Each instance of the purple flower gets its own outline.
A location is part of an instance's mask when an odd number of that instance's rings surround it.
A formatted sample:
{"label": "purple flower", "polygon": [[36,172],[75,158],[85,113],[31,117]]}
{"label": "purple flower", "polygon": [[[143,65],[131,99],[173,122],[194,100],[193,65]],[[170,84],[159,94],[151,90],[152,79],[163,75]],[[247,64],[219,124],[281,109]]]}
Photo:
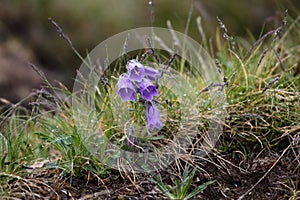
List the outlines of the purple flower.
{"label": "purple flower", "polygon": [[148,67],[144,67],[145,77],[151,80],[156,81],[161,77],[161,72],[155,69]]}
{"label": "purple flower", "polygon": [[136,93],[134,85],[129,79],[127,75],[126,74],[122,74],[119,78],[117,85],[118,87],[117,93],[119,97],[120,97],[122,101],[135,101],[136,97]]}
{"label": "purple flower", "polygon": [[132,60],[128,61],[127,65],[128,75],[129,73],[129,78],[130,80],[140,82],[144,77],[145,72],[144,69],[143,65],[139,62],[135,60]]}
{"label": "purple flower", "polygon": [[142,98],[148,101],[152,101],[153,97],[154,95],[155,97],[158,93],[158,92],[155,85],[149,80],[148,79],[144,79],[139,83],[138,84],[138,91],[141,95]]}
{"label": "purple flower", "polygon": [[147,124],[151,132],[152,131],[156,128],[157,130],[158,128],[158,130],[162,128],[162,123],[160,119],[160,114],[157,107],[153,104],[150,102],[147,103],[145,110],[145,115]]}

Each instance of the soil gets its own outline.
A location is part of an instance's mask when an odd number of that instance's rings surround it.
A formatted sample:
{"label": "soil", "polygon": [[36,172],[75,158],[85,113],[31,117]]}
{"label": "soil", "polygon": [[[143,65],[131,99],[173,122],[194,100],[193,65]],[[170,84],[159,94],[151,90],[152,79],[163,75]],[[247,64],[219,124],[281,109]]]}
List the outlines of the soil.
{"label": "soil", "polygon": [[[201,184],[210,180],[216,180],[216,182],[209,186],[201,193],[192,199],[216,200],[239,199],[297,199],[297,189],[299,193],[299,174],[300,170],[299,166],[299,152],[300,150],[299,145],[294,148],[287,148],[279,154],[275,152],[253,152],[245,157],[240,154],[225,153],[219,154],[215,154],[211,153],[204,161],[197,162],[199,169],[193,180],[191,188],[192,189]],[[132,175],[127,176],[117,171],[112,170],[108,178],[97,178],[88,173],[79,178],[70,178],[70,176],[63,178],[59,176],[60,171],[56,169],[46,170],[36,170],[27,178],[31,184],[36,186],[31,188],[30,192],[22,193],[22,198],[29,199],[125,199],[167,199],[159,190],[156,186],[149,181],[149,176],[144,174],[132,176]],[[168,169],[159,172],[164,182],[170,185],[174,185],[171,180],[170,169],[176,168],[175,164]],[[16,190],[20,190],[20,182],[18,181],[9,185]]]}

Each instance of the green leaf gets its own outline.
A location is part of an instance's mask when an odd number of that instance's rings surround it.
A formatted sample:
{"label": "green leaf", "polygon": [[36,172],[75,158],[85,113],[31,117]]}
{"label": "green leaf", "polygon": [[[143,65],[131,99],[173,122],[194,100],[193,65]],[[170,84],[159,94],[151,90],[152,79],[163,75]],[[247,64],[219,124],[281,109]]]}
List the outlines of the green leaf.
{"label": "green leaf", "polygon": [[146,140],[159,140],[165,138],[165,136],[164,135],[161,135],[157,136],[149,137],[143,138]]}
{"label": "green leaf", "polygon": [[205,189],[206,189],[208,185],[212,184],[216,181],[215,180],[213,181],[209,181],[199,186],[195,189],[183,199],[186,200],[187,200],[193,197],[204,190]]}
{"label": "green leaf", "polygon": [[184,170],[183,177],[186,179],[182,180],[185,182],[182,189],[182,193],[183,197],[186,196],[187,193],[190,186],[191,182],[192,181],[196,171],[195,169],[192,171],[190,175],[187,175],[188,171],[188,167]]}
{"label": "green leaf", "polygon": [[155,182],[162,193],[168,197],[168,198],[176,200],[174,199],[176,199],[173,194],[169,192],[171,190],[171,186],[168,185],[163,183],[155,174],[153,177],[154,179],[155,180],[151,179],[150,180]]}

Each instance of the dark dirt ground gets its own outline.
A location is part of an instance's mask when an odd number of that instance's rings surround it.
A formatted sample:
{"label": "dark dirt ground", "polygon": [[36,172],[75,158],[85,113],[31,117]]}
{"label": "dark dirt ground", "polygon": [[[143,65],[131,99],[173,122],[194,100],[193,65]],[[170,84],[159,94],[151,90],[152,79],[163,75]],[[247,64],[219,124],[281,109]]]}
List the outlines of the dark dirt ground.
{"label": "dark dirt ground", "polygon": [[[220,154],[211,153],[204,161],[197,162],[200,169],[194,177],[191,189],[198,185],[211,180],[216,180],[216,182],[209,186],[201,193],[192,199],[217,200],[237,199],[245,194],[244,199],[299,199],[299,176],[300,172],[299,163],[299,144],[290,148],[288,147],[279,154],[271,151],[267,152],[253,152],[245,157],[238,153],[234,154],[227,152]],[[149,176],[145,175],[136,175],[134,181],[130,181],[133,177],[127,177],[117,171],[111,171],[111,174],[105,178],[95,177],[90,174],[86,174],[82,177],[78,178],[58,178],[60,171],[56,169],[39,169],[26,178],[27,181],[17,180],[10,183],[11,191],[19,192],[20,197],[26,199],[125,199],[167,199],[158,189],[156,186],[148,181]],[[164,182],[174,186],[170,178],[170,170],[159,171]],[[168,169],[175,167],[175,164]],[[247,192],[252,187],[251,191]]]}

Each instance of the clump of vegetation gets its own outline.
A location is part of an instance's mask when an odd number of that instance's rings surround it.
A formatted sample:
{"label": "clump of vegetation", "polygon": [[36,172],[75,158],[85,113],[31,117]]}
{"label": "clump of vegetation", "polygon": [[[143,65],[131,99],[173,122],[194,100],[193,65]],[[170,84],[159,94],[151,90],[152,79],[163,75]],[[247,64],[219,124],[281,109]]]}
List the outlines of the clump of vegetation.
{"label": "clump of vegetation", "polygon": [[[0,195],[4,198],[23,198],[40,199],[45,197],[58,198],[80,198],[84,199],[105,197],[123,199],[133,197],[183,199],[195,198],[200,199],[220,199],[237,198],[242,199],[248,197],[262,199],[297,199],[300,195],[298,174],[300,163],[299,153],[300,109],[300,67],[299,63],[300,47],[300,18],[291,19],[286,12],[275,29],[267,32],[263,31],[258,40],[249,41],[231,36],[221,19],[217,18],[220,27],[216,32],[215,46],[206,39],[202,31],[201,21],[197,19],[203,44],[216,60],[216,64],[225,77],[222,85],[227,97],[227,114],[224,126],[224,131],[215,147],[203,158],[194,153],[199,148],[196,141],[191,141],[191,147],[186,155],[180,157],[167,169],[161,170],[155,175],[143,175],[132,172],[121,172],[108,167],[103,160],[99,161],[85,146],[86,139],[80,133],[80,127],[74,119],[71,99],[77,97],[62,84],[57,88],[53,87],[38,68],[32,65],[33,68],[45,82],[45,86],[33,94],[36,100],[31,103],[31,110],[22,106],[22,102],[13,104],[2,98],[0,129]],[[108,97],[104,97],[95,104],[97,109],[90,112],[96,112],[97,120],[86,120],[93,127],[102,128],[108,139],[118,144],[127,140],[111,121],[111,112],[102,112],[109,102]],[[172,123],[178,119],[176,99],[170,102],[165,102],[165,106],[172,117],[165,133],[172,134],[178,128],[178,124]],[[71,46],[74,51],[79,55],[70,41],[57,24],[52,20],[60,34]],[[164,141],[159,136],[151,140],[151,144],[158,146]],[[111,90],[104,79],[98,92]],[[208,91],[213,85],[199,87],[199,91]],[[124,64],[116,62],[117,69],[121,69]],[[105,147],[108,140],[104,140],[101,144]],[[127,142],[126,150],[132,150],[130,146]],[[192,173],[185,165],[192,167]],[[203,113],[210,111],[207,109],[202,109]],[[173,179],[169,176],[179,177]],[[181,62],[177,60],[175,65]]]}
{"label": "clump of vegetation", "polygon": [[189,193],[187,193],[190,188],[190,186],[194,177],[196,170],[195,168],[189,175],[189,167],[187,166],[184,170],[182,175],[180,178],[181,180],[174,178],[174,182],[175,186],[171,186],[162,182],[160,178],[154,175],[153,178],[155,179],[150,179],[150,181],[154,182],[158,187],[168,198],[173,200],[178,199],[186,200],[190,199],[195,196],[199,193],[203,191],[209,185],[214,183],[216,181],[209,181],[205,183],[198,186],[194,190]]}

